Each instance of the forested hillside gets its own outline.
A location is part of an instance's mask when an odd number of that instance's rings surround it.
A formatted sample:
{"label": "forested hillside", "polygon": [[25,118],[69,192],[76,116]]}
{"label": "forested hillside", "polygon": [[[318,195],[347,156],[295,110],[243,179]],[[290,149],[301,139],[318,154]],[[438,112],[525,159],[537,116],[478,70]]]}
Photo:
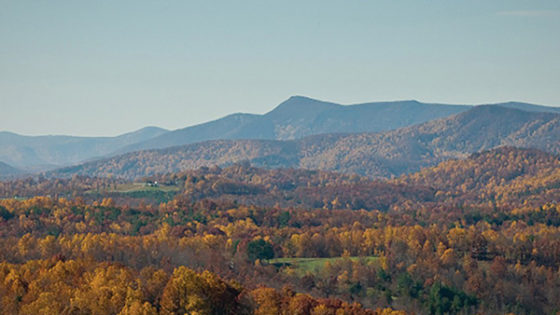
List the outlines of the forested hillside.
{"label": "forested hillside", "polygon": [[[293,96],[280,104],[268,113],[262,115],[248,114],[233,114],[220,119],[198,125],[172,131],[152,139],[128,146],[120,150],[121,153],[140,150],[163,148],[211,140],[240,139],[287,140],[301,138],[312,135],[332,133],[348,133],[379,132],[397,129],[446,117],[466,111],[474,107],[469,105],[455,105],[422,103],[414,100],[386,102],[377,102],[349,105],[341,105],[300,96]],[[559,108],[516,102],[495,104],[495,105],[532,112],[560,113]]]}
{"label": "forested hillside", "polygon": [[330,134],[307,137],[300,140],[283,141],[261,140],[218,140],[159,150],[142,151],[62,169],[52,172],[49,176],[70,176],[74,174],[92,176],[112,176],[128,178],[135,178],[172,172],[178,172],[203,166],[222,166],[244,161],[248,161],[255,166],[270,168],[284,167],[314,169],[351,173],[373,177],[390,177],[418,171],[423,167],[433,166],[442,161],[455,158],[465,158],[472,153],[505,145],[540,149],[552,153],[560,153],[560,115],[551,113],[529,112],[497,106],[480,106],[455,116],[382,133],[340,134]]}
{"label": "forested hillside", "polygon": [[[237,113],[206,123],[170,131],[156,127],[148,127],[132,132],[113,137],[82,137],[55,135],[41,136],[26,136],[4,131],[0,132],[0,161],[29,173],[35,173],[135,151],[153,149],[161,149],[213,140],[240,140],[244,139],[271,140],[297,140],[313,135],[384,132],[444,118],[471,110],[474,106],[421,103],[417,101],[376,102],[350,105],[341,105],[300,96],[293,96],[280,104],[272,110],[262,115]],[[536,113],[560,113],[558,108],[515,102],[492,105],[504,108],[516,109]],[[376,167],[374,171],[367,173],[385,175],[399,173],[403,165],[397,160],[395,166],[387,165],[386,157],[380,155],[375,162],[369,163],[369,167]],[[307,162],[297,163],[302,152],[291,153],[289,161],[276,161],[287,167],[300,165],[304,167]],[[531,141],[535,139],[525,139],[527,135],[521,134],[522,139],[512,138],[511,145],[524,145],[523,141]],[[504,119],[517,119],[516,117],[505,115]],[[270,163],[265,157],[263,164]],[[285,164],[290,161],[296,164],[292,165]],[[220,158],[214,157],[207,157],[211,160]],[[323,155],[318,163],[323,163]],[[259,141],[253,144],[259,147]],[[330,165],[333,170],[337,167]],[[175,167],[168,170],[174,171]]]}
{"label": "forested hillside", "polygon": [[541,204],[560,200],[560,157],[537,150],[531,149],[520,149],[512,147],[503,147],[501,148],[474,154],[465,160],[452,160],[444,162],[433,168],[428,168],[416,173],[405,176],[392,182],[405,183],[409,185],[425,185],[437,190],[436,195],[438,200],[464,200],[484,202],[489,201],[501,204],[513,204],[518,205],[531,203],[536,204]]}
{"label": "forested hillside", "polygon": [[449,116],[468,110],[471,106],[459,105],[431,104],[409,101],[377,102],[352,105],[341,105],[300,96],[293,96],[280,104],[268,113],[262,115],[246,114],[233,114],[217,120],[202,124],[172,131],[155,138],[123,148],[120,152],[126,152],[149,149],[162,148],[211,140],[242,139],[284,140],[297,139],[312,135],[331,133],[344,133],[377,132],[390,130]]}

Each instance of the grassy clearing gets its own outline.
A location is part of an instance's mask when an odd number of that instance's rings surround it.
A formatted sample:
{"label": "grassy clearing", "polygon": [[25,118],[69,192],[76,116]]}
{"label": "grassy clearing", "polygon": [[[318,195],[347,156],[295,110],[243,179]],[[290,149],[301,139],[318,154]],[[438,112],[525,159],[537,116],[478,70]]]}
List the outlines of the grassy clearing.
{"label": "grassy clearing", "polygon": [[175,186],[167,185],[149,186],[144,183],[128,183],[124,184],[119,184],[115,187],[102,191],[97,191],[91,190],[85,193],[100,197],[116,195],[132,198],[134,198],[150,200],[156,203],[166,202],[174,198],[175,195],[180,192],[180,186]]}
{"label": "grassy clearing", "polygon": [[127,193],[137,192],[144,191],[156,191],[171,192],[175,192],[180,190],[178,186],[172,186],[160,185],[156,187],[147,186],[146,184],[142,183],[128,183],[122,184],[117,185],[116,189],[111,190],[108,192]]}
{"label": "grassy clearing", "polygon": [[292,270],[299,276],[302,276],[309,273],[318,273],[324,269],[326,262],[333,263],[343,261],[344,259],[348,259],[352,261],[362,261],[367,264],[378,260],[378,257],[374,256],[368,256],[366,257],[342,257],[320,258],[278,258],[272,259],[268,261],[269,264],[273,264],[280,267],[285,267]]}
{"label": "grassy clearing", "polygon": [[[148,192],[177,192],[181,189],[177,186],[169,186],[165,185],[153,186],[149,186],[144,183],[127,183],[123,184],[119,184],[114,188],[106,189],[101,192],[108,193],[122,193],[127,194],[125,193]],[[100,191],[90,190],[89,193],[96,193]]]}

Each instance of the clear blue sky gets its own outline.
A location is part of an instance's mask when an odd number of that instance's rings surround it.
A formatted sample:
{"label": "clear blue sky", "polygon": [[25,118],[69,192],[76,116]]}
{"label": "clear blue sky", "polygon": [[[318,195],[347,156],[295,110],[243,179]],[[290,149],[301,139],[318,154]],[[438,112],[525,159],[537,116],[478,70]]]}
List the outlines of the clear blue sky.
{"label": "clear blue sky", "polygon": [[265,113],[291,95],[303,95],[346,104],[370,101],[409,99],[431,102],[476,104],[515,100],[560,107],[560,1],[516,0],[452,1],[448,0],[324,1],[51,1],[0,0],[0,129],[26,134],[114,135],[149,125],[175,129],[217,118],[233,112]]}

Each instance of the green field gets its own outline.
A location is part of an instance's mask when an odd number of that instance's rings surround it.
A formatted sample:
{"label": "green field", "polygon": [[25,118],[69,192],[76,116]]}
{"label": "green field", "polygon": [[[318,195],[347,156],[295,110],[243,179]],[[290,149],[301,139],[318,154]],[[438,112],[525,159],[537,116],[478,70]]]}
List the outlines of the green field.
{"label": "green field", "polygon": [[127,193],[137,192],[144,191],[154,191],[171,192],[175,192],[180,190],[178,186],[172,186],[160,185],[156,187],[152,187],[148,186],[144,183],[128,183],[122,184],[117,185],[116,189],[111,190],[108,192]]}
{"label": "green field", "polygon": [[124,184],[119,184],[114,188],[102,191],[103,192],[91,190],[86,193],[93,195],[98,195],[106,193],[109,194],[115,194],[132,198],[137,198],[150,200],[157,203],[166,202],[174,198],[174,197],[180,190],[180,186],[169,185],[149,186],[144,183],[128,183]]}
{"label": "green field", "polygon": [[342,257],[320,258],[277,258],[269,260],[268,259],[268,263],[281,267],[292,268],[297,275],[302,276],[309,273],[318,273],[325,267],[325,263],[333,263],[348,259],[352,261],[362,261],[367,264],[378,260],[378,257],[374,256],[368,256],[366,257]]}

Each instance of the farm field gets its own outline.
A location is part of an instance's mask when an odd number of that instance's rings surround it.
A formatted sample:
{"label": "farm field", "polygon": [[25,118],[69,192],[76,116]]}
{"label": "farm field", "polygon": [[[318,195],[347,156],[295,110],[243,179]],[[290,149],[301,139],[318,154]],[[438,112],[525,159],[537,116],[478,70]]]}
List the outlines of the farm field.
{"label": "farm field", "polygon": [[327,263],[331,264],[340,262],[347,260],[367,265],[378,261],[380,257],[372,256],[366,256],[364,257],[354,256],[352,257],[339,257],[317,258],[277,258],[268,260],[268,263],[280,267],[284,267],[294,272],[298,276],[303,276],[309,273],[316,274],[321,272],[325,267]]}

